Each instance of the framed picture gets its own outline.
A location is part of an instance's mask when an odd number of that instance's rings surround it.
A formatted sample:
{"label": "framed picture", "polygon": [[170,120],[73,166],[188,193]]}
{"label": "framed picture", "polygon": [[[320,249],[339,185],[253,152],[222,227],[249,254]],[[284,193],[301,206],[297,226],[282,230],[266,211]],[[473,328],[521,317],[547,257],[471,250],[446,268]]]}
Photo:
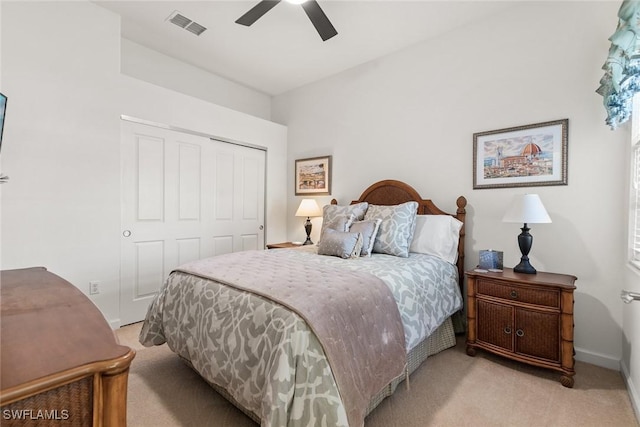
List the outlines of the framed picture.
{"label": "framed picture", "polygon": [[325,156],[315,158],[299,159],[295,161],[295,195],[327,195],[331,194],[331,178],[332,156]]}
{"label": "framed picture", "polygon": [[473,189],[556,185],[567,185],[567,156],[568,134],[568,119],[559,120],[473,134]]}

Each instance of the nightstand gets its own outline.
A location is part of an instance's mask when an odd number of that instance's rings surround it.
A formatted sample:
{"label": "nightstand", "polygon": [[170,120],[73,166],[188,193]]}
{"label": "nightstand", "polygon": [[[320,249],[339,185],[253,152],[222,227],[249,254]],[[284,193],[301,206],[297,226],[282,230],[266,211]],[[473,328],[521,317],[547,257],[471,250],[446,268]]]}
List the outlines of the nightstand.
{"label": "nightstand", "polygon": [[283,243],[268,244],[266,245],[267,249],[273,249],[292,248],[302,246],[302,244],[300,243],[286,242],[281,242]]}
{"label": "nightstand", "polygon": [[573,339],[574,327],[573,314],[575,282],[576,277],[569,275],[539,272],[535,274],[524,274],[516,273],[510,268],[501,272],[484,272],[470,271],[466,272],[467,282],[468,326],[467,337],[467,354],[474,357],[478,348],[518,361],[561,372],[560,382],[566,387],[574,387],[574,352]]}

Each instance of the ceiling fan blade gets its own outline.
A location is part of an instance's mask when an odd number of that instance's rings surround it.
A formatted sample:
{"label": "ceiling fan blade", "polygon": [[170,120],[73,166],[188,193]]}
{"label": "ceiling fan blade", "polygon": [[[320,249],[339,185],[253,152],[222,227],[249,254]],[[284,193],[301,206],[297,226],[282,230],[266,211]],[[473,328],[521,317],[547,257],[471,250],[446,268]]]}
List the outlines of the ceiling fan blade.
{"label": "ceiling fan blade", "polygon": [[337,34],[337,31],[331,23],[324,12],[319,5],[316,0],[309,0],[301,4],[306,13],[321,37],[324,42]]}
{"label": "ceiling fan blade", "polygon": [[278,4],[281,0],[262,0],[255,6],[237,20],[235,22],[242,25],[249,26],[251,25],[270,10]]}

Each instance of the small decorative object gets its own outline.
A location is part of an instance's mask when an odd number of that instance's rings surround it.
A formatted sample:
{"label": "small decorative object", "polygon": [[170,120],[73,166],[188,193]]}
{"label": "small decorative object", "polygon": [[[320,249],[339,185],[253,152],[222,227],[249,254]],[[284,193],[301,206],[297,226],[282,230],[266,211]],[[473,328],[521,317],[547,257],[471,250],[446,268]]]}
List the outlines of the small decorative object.
{"label": "small decorative object", "polygon": [[568,119],[559,120],[473,134],[474,147],[473,152],[473,189],[512,187],[557,185],[567,185],[567,156],[568,134]]}
{"label": "small decorative object", "polygon": [[323,157],[300,159],[295,161],[295,195],[327,195],[331,194],[331,170],[332,156],[325,156]]}
{"label": "small decorative object", "polygon": [[530,264],[528,256],[532,246],[533,237],[529,232],[528,223],[550,223],[552,222],[545,208],[537,194],[525,194],[516,196],[512,204],[506,213],[503,218],[503,222],[508,222],[525,223],[521,229],[522,233],[518,236],[518,244],[522,254],[521,261],[513,270],[517,273],[536,274],[535,268]]}
{"label": "small decorative object", "polygon": [[310,238],[312,227],[310,217],[315,217],[322,216],[322,211],[319,207],[317,203],[314,199],[303,199],[300,204],[295,216],[307,217],[305,224],[306,240],[302,245],[308,245],[313,244]]}
{"label": "small decorative object", "polygon": [[503,268],[503,251],[487,250],[479,250],[479,263],[478,268],[483,269],[490,271],[501,271]]}

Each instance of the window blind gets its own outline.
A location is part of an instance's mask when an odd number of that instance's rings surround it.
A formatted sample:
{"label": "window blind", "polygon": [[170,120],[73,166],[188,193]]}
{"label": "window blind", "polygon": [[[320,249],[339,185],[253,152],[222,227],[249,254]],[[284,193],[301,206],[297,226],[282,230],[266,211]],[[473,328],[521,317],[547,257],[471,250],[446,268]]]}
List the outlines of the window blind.
{"label": "window blind", "polygon": [[631,232],[631,261],[640,266],[640,141],[634,145],[632,156],[633,156],[633,161],[632,165],[633,171],[632,192],[631,196],[632,204],[631,219],[632,217]]}

